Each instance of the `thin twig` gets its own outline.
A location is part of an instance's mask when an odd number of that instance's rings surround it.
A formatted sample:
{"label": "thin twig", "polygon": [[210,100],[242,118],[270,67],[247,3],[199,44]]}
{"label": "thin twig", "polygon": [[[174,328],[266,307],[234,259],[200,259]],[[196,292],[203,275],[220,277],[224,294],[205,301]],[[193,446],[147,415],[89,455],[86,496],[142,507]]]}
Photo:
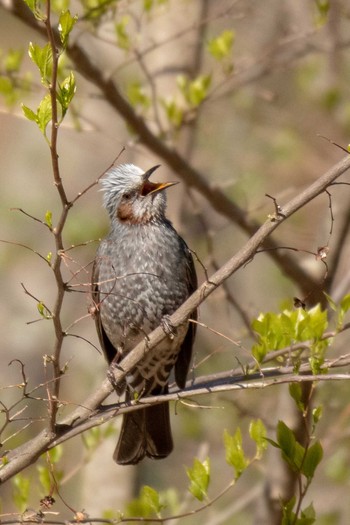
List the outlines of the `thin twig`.
{"label": "thin twig", "polygon": [[90,184],[76,195],[76,196],[73,200],[72,199],[70,204],[73,205],[84,195],[91,189],[96,185],[98,184],[101,178],[105,175],[106,171],[110,170],[115,164],[125,150],[125,147],[122,147],[121,151],[117,155],[109,166]]}

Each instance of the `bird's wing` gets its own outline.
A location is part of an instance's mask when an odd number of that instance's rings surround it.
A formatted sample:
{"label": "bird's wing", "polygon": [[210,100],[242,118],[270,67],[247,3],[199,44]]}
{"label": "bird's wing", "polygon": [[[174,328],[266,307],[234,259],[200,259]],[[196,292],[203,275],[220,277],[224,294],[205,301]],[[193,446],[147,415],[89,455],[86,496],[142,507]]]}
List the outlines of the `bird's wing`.
{"label": "bird's wing", "polygon": [[98,255],[94,262],[92,272],[92,283],[91,287],[92,291],[92,297],[95,309],[94,318],[97,332],[101,347],[103,351],[108,362],[111,363],[116,355],[116,350],[115,348],[109,339],[103,327],[101,319],[100,310],[100,304],[101,300],[98,283],[99,283],[99,268]]}
{"label": "bird's wing", "polygon": [[[196,331],[196,323],[189,322],[187,333],[181,346],[175,366],[175,380],[180,389],[185,387],[188,372],[190,367],[192,355],[192,347],[194,342]],[[186,244],[185,248],[187,256],[186,277],[188,287],[189,297],[197,288],[197,276],[192,255]],[[197,320],[197,308],[191,313],[190,319]]]}

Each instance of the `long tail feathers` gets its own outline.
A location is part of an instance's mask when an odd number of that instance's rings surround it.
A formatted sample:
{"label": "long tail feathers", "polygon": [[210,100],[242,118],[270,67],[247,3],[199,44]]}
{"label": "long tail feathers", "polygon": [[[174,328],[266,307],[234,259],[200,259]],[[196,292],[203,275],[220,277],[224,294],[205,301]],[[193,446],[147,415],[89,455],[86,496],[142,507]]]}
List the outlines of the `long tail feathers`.
{"label": "long tail feathers", "polygon": [[119,440],[114,453],[113,458],[118,464],[126,465],[131,464],[136,464],[146,456],[155,459],[161,459],[167,457],[171,452],[173,448],[173,444],[170,424],[169,403],[162,403],[162,404],[151,406],[144,409],[134,411],[124,415]]}

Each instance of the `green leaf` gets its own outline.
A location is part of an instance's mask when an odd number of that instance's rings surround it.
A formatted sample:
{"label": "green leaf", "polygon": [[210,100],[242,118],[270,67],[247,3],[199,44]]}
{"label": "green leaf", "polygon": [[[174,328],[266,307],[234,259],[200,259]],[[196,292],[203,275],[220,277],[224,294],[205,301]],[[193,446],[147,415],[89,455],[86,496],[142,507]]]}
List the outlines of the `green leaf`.
{"label": "green leaf", "polygon": [[49,210],[47,210],[45,214],[45,223],[51,230],[52,226],[52,212]]}
{"label": "green leaf", "polygon": [[304,413],[305,407],[305,406],[302,400],[302,391],[301,384],[299,383],[290,383],[289,386],[289,392],[291,396],[294,400],[297,406],[301,413]]}
{"label": "green leaf", "polygon": [[40,301],[37,305],[37,307],[38,311],[41,316],[44,316],[44,310],[45,308],[43,303],[41,302]]}
{"label": "green leaf", "polygon": [[259,343],[253,347],[253,350],[260,359],[264,357],[268,352],[289,346],[294,340],[296,335],[296,328],[298,321],[298,312],[285,310],[281,314],[277,314],[268,312],[264,314],[260,314],[257,319],[252,322],[252,328],[259,336]]}
{"label": "green leaf", "polygon": [[143,0],[143,7],[145,12],[148,13],[154,8],[155,4],[161,5],[166,3],[169,1],[167,0]]}
{"label": "green leaf", "polygon": [[24,55],[23,50],[10,50],[6,56],[4,61],[4,65],[6,72],[11,73],[18,72],[20,68],[23,58]]}
{"label": "green leaf", "polygon": [[161,101],[166,113],[166,115],[169,121],[175,128],[179,128],[181,125],[183,121],[183,110],[176,102],[174,98],[169,98],[167,99],[162,99]]}
{"label": "green leaf", "polygon": [[339,306],[338,316],[337,323],[337,330],[341,330],[343,326],[344,318],[350,307],[350,294],[346,294],[342,299]]}
{"label": "green leaf", "polygon": [[311,369],[313,375],[317,375],[323,373],[321,372],[325,373],[325,370],[322,369],[322,366],[324,362],[324,359],[321,359],[317,356],[312,356],[309,358],[309,362]]}
{"label": "green leaf", "polygon": [[[325,109],[331,113],[337,109],[337,107],[341,107],[342,101],[342,93],[339,87],[331,87],[324,90],[321,96],[320,103]],[[321,256],[322,254],[322,247],[321,249]],[[326,256],[326,253],[323,254]]]}
{"label": "green leaf", "polygon": [[316,6],[318,10],[321,15],[327,15],[328,12],[330,8],[330,4],[329,0],[315,0]]}
{"label": "green leaf", "polygon": [[268,345],[264,344],[262,337],[260,340],[260,344],[254,344],[252,347],[252,355],[258,363],[262,363],[267,354],[269,349]]}
{"label": "green leaf", "polygon": [[240,429],[238,427],[234,435],[230,435],[225,429],[224,436],[224,441],[226,457],[226,462],[235,469],[237,479],[241,475],[248,465],[249,461],[245,456],[244,451],[242,447],[242,437]]}
{"label": "green leaf", "polygon": [[183,95],[188,104],[192,107],[198,107],[208,95],[208,93],[211,83],[211,75],[200,75],[191,82],[187,77],[183,75],[179,75],[176,80],[177,84]]}
{"label": "green leaf", "polygon": [[211,75],[201,75],[189,84],[188,93],[187,97],[190,104],[195,107],[199,106],[203,101],[207,97],[209,88],[211,83]]}
{"label": "green leaf", "polygon": [[340,307],[343,312],[346,313],[350,308],[350,294],[348,294],[344,296],[340,303]]}
{"label": "green leaf", "polygon": [[315,425],[318,423],[322,416],[323,410],[323,406],[321,405],[317,407],[316,407],[312,410],[312,414],[313,424]]}
{"label": "green leaf", "polygon": [[131,82],[127,87],[126,92],[128,99],[133,107],[141,106],[145,109],[149,108],[151,103],[149,97],[146,93],[144,87],[138,82]]}
{"label": "green leaf", "polygon": [[266,437],[266,441],[276,448],[281,449],[280,445],[275,441],[270,438]]}
{"label": "green leaf", "polygon": [[322,27],[327,21],[328,19],[328,15],[330,7],[330,1],[328,0],[315,0],[315,4],[318,11],[318,15],[316,18],[316,23],[318,27]]}
{"label": "green leaf", "polygon": [[204,498],[207,498],[207,491],[210,479],[210,463],[208,458],[203,462],[195,458],[193,463],[193,467],[185,470],[190,481],[189,490],[195,498],[202,502]]}
{"label": "green leaf", "polygon": [[153,515],[157,515],[158,519],[160,516],[160,512],[165,507],[161,503],[159,493],[151,487],[146,485],[142,487],[139,497],[131,501],[127,506],[127,516],[135,516],[147,518]]}
{"label": "green leaf", "polygon": [[318,305],[309,311],[305,311],[301,308],[292,311],[286,310],[277,314],[269,312],[260,315],[252,323],[252,327],[259,337],[258,343],[253,346],[252,352],[255,357],[260,363],[269,352],[287,347],[295,343],[309,340],[314,341],[312,357],[318,360],[319,368],[324,360],[324,350],[329,346],[329,341],[321,341],[322,337],[328,325],[328,316],[326,311],[321,310],[320,306]]}
{"label": "green leaf", "polygon": [[71,15],[69,10],[66,10],[61,13],[59,20],[58,29],[60,36],[61,42],[64,48],[66,48],[68,41],[69,35],[78,19],[77,15],[76,14],[73,18]]}
{"label": "green leaf", "polygon": [[63,11],[67,11],[68,8],[70,4],[70,0],[51,0],[51,5],[54,12],[60,15]]}
{"label": "green leaf", "polygon": [[282,509],[282,524],[280,525],[295,525],[295,514],[293,510],[296,500],[295,496],[293,496],[289,502],[283,504]]}
{"label": "green leaf", "polygon": [[44,493],[45,494],[49,494],[51,490],[52,486],[52,480],[49,467],[45,465],[45,466],[41,465],[37,465],[37,469],[39,482]]}
{"label": "green leaf", "polygon": [[337,310],[337,306],[333,299],[332,299],[330,295],[323,291],[323,293],[325,296],[330,307],[333,311],[335,311]]}
{"label": "green leaf", "polygon": [[10,78],[9,78],[5,76],[0,76],[0,93],[2,93],[4,95],[9,95],[13,90],[13,85]]}
{"label": "green leaf", "polygon": [[321,444],[318,440],[307,450],[302,466],[302,472],[306,477],[309,481],[313,478],[315,471],[318,465],[321,461],[323,456],[323,449]]}
{"label": "green leaf", "polygon": [[325,470],[326,476],[332,480],[332,482],[343,485],[348,484],[349,479],[348,456],[348,446],[345,442],[343,446],[338,446],[335,450],[333,454],[328,458],[325,466]]}
{"label": "green leaf", "polygon": [[287,456],[287,457],[293,458],[296,442],[296,440],[293,432],[283,421],[279,421],[277,427],[277,442],[281,449]]}
{"label": "green leaf", "polygon": [[234,41],[235,35],[234,30],[225,30],[217,37],[210,40],[207,45],[208,50],[213,57],[217,60],[220,61],[228,57],[231,53]]}
{"label": "green leaf", "polygon": [[50,82],[51,73],[52,69],[52,52],[50,44],[48,42],[44,47],[40,47],[40,46],[31,42],[30,42],[29,46],[28,53],[31,59],[37,66],[40,72],[41,78],[41,82],[47,87]]}
{"label": "green leaf", "polygon": [[250,422],[249,431],[250,437],[255,441],[256,445],[256,459],[260,459],[267,447],[266,434],[266,430],[265,426],[261,420],[262,419],[258,419]]}
{"label": "green leaf", "polygon": [[9,76],[0,75],[0,94],[4,97],[6,104],[10,107],[17,104],[18,100],[22,98],[23,94],[21,87],[25,92],[26,86],[25,79],[15,79]]}
{"label": "green leaf", "polygon": [[151,513],[154,513],[158,515],[162,509],[163,508],[161,504],[160,505],[159,493],[151,487],[146,485],[142,489],[142,498],[144,502],[148,507],[149,508]]}
{"label": "green leaf", "polygon": [[304,458],[305,452],[305,448],[301,444],[297,442],[295,436],[293,432],[283,421],[279,421],[277,427],[277,441],[282,453],[282,457],[289,465],[294,471],[299,471],[301,467]]}
{"label": "green leaf", "polygon": [[84,15],[83,15],[85,19],[95,21],[97,25],[101,23],[101,19],[104,14],[110,13],[111,6],[117,3],[118,0],[82,0],[81,2],[84,8]]}
{"label": "green leaf", "polygon": [[57,98],[59,103],[61,107],[62,115],[62,119],[63,119],[75,94],[76,90],[76,86],[75,79],[73,72],[70,72],[69,76],[64,79],[64,81],[59,84],[59,88],[57,94]]}
{"label": "green leaf", "polygon": [[299,341],[302,341],[312,339],[320,339],[322,336],[328,325],[328,315],[326,310],[322,310],[320,305],[318,304],[307,312],[303,311],[302,320],[298,324],[298,329],[297,336]]}
{"label": "green leaf", "polygon": [[37,0],[24,0],[26,4],[34,15],[36,19],[42,21],[46,20],[46,16],[40,9],[40,2]]}
{"label": "green leaf", "polygon": [[37,308],[40,315],[45,319],[51,319],[52,317],[49,312],[47,308],[44,303],[40,301],[41,302],[37,303]]}
{"label": "green leaf", "polygon": [[316,514],[312,503],[310,503],[310,505],[303,510],[301,512],[301,518],[298,520],[297,525],[311,525],[316,522]]}
{"label": "green leaf", "polygon": [[34,13],[35,9],[36,11],[37,1],[35,0],[24,0],[26,4],[33,13]]}
{"label": "green leaf", "polygon": [[24,512],[28,505],[29,496],[30,488],[30,479],[22,474],[18,473],[11,481],[13,486],[13,492],[12,496],[13,498],[13,502],[20,512]]}
{"label": "green leaf", "polygon": [[115,510],[111,509],[107,509],[102,512],[102,520],[108,520],[108,522],[121,523],[123,522],[124,514],[120,511]]}
{"label": "green leaf", "polygon": [[24,114],[27,119],[33,121],[37,122],[37,117],[36,113],[35,113],[28,107],[23,104],[21,106]]}
{"label": "green leaf", "polygon": [[129,17],[125,15],[125,16],[122,17],[120,21],[115,24],[116,42],[118,47],[126,51],[130,50],[131,46],[131,41],[128,33],[126,28],[130,21]]}
{"label": "green leaf", "polygon": [[146,12],[150,12],[152,10],[153,4],[153,0],[143,0],[143,7]]}
{"label": "green leaf", "polygon": [[44,98],[40,102],[37,112],[37,119],[36,121],[39,128],[46,138],[46,129],[48,125],[52,118],[52,110],[51,99],[50,94],[46,94]]}

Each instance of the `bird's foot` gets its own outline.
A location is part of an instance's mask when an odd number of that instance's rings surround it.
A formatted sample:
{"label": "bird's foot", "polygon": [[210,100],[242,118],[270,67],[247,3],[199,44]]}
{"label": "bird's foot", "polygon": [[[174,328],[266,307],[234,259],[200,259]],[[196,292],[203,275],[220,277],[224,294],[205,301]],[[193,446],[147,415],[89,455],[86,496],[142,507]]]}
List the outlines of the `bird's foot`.
{"label": "bird's foot", "polygon": [[176,327],[171,323],[170,318],[168,315],[166,315],[162,317],[160,325],[165,333],[169,338],[171,340],[173,340],[176,334]]}

